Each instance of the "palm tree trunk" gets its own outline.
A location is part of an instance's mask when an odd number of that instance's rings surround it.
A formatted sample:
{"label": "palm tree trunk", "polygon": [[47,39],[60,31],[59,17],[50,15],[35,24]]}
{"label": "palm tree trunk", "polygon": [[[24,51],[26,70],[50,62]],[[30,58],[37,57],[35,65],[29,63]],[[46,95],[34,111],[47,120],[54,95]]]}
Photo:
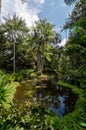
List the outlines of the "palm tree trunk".
{"label": "palm tree trunk", "polygon": [[1,23],[1,0],[0,1],[0,25]]}
{"label": "palm tree trunk", "polygon": [[[37,68],[39,73],[42,74],[43,73],[43,69],[45,60],[43,55],[41,51],[39,46],[38,45],[37,58]],[[43,48],[44,47],[40,48],[43,49]]]}
{"label": "palm tree trunk", "polygon": [[14,56],[13,61],[13,72],[15,75],[15,41],[14,43],[14,48],[13,52],[14,50],[13,55],[14,55],[13,58]]}
{"label": "palm tree trunk", "polygon": [[37,54],[37,68],[39,73],[42,74],[42,69],[41,60],[41,56],[39,52]]}

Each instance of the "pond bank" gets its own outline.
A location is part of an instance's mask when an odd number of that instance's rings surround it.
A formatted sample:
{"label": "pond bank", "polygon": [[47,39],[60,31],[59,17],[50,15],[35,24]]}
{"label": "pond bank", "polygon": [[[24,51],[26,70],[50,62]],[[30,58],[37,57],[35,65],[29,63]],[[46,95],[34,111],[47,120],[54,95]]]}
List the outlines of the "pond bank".
{"label": "pond bank", "polygon": [[[69,88],[76,94],[78,95],[78,99],[75,105],[75,108],[73,112],[68,114],[69,115],[65,115],[60,121],[61,125],[62,124],[61,128],[64,128],[65,125],[68,129],[69,128],[68,130],[70,130],[70,128],[72,130],[71,127],[72,129],[72,125],[74,128],[73,129],[76,130],[74,129],[78,130],[76,129],[82,130],[81,126],[83,126],[81,125],[85,123],[83,123],[85,119],[84,105],[86,100],[84,96],[83,95],[83,90],[79,88],[76,86],[70,85],[70,84],[59,81],[57,84],[60,86],[64,87]],[[82,129],[84,130],[84,128]]]}
{"label": "pond bank", "polygon": [[50,110],[54,112],[59,116],[57,117],[61,118],[65,115],[74,111],[76,102],[78,98],[77,94],[74,94],[74,92],[72,92],[70,88],[65,87],[65,88],[61,86],[58,86],[56,81],[54,80],[48,80],[47,76],[42,76],[37,79],[22,81],[20,85],[20,87],[18,87],[15,95],[15,99],[17,100],[18,104],[22,105],[26,105],[27,104],[31,106],[35,107],[37,106],[34,106],[38,104],[50,109]]}
{"label": "pond bank", "polygon": [[70,88],[72,91],[74,93],[78,95],[78,99],[75,105],[75,109],[81,108],[80,107],[81,105],[83,107],[84,102],[85,104],[85,99],[83,95],[83,90],[79,88],[76,86],[71,85],[67,83],[59,82],[57,84],[62,87]]}
{"label": "pond bank", "polygon": [[[41,130],[41,128],[43,128],[42,130],[49,130],[47,129],[53,130],[51,129],[56,130],[86,130],[82,128],[81,123],[84,123],[85,117],[83,109],[83,107],[85,99],[83,97],[83,90],[80,89],[72,85],[61,82],[56,83],[60,86],[71,89],[72,91],[78,95],[78,99],[75,105],[74,104],[75,108],[74,111],[64,116],[64,117],[60,119],[56,116],[57,115],[48,110],[44,107],[42,105],[42,107],[38,105],[38,106],[32,109],[29,109],[29,105],[28,108],[24,110],[24,117],[21,116],[20,118],[19,116],[20,120],[20,127],[21,125],[21,121],[25,129],[24,130],[28,129],[29,130]],[[19,119],[17,119],[13,118],[17,121],[17,125],[19,123]],[[19,115],[22,115],[22,111],[19,111]],[[31,93],[32,93],[32,91],[28,92]],[[18,118],[18,117],[17,115],[16,118]],[[30,81],[32,84],[31,80]],[[28,87],[27,85],[26,87]],[[21,119],[23,118],[23,120]]]}
{"label": "pond bank", "polygon": [[75,108],[77,108],[81,105],[82,107],[85,102],[85,98],[83,96],[83,90],[79,88],[76,86],[71,85],[67,83],[61,82],[59,81],[57,84],[62,87],[69,88],[73,91],[72,92],[78,95],[78,99],[76,103]]}

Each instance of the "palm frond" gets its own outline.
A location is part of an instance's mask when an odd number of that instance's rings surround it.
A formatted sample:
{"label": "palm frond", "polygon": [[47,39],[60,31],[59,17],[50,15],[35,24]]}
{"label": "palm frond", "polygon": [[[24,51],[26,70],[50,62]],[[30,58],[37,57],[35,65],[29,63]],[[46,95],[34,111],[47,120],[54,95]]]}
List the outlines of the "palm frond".
{"label": "palm frond", "polygon": [[68,5],[70,5],[77,1],[78,0],[64,0],[64,2]]}

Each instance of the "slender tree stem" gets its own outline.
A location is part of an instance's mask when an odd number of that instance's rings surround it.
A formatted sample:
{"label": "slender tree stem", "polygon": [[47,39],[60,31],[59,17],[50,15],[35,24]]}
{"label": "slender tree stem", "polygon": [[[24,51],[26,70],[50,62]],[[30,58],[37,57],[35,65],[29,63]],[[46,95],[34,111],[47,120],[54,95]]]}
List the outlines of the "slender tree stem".
{"label": "slender tree stem", "polygon": [[14,52],[13,56],[14,54],[13,63],[13,72],[15,75],[15,42],[14,44]]}

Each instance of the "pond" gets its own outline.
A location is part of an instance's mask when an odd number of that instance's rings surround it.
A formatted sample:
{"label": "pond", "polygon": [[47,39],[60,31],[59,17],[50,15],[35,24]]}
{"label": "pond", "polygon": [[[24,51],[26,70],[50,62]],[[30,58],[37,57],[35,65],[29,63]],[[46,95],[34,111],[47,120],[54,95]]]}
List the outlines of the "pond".
{"label": "pond", "polygon": [[43,81],[35,84],[35,82],[29,81],[25,82],[22,82],[19,87],[18,86],[15,94],[15,98],[18,103],[18,104],[23,105],[27,104],[29,101],[29,105],[30,105],[34,106],[38,104],[42,106],[45,106],[57,114],[59,118],[63,118],[62,117],[70,112],[72,112],[74,109],[75,104],[78,98],[78,96],[71,91],[71,89],[61,87],[53,85],[51,82],[47,81]]}

